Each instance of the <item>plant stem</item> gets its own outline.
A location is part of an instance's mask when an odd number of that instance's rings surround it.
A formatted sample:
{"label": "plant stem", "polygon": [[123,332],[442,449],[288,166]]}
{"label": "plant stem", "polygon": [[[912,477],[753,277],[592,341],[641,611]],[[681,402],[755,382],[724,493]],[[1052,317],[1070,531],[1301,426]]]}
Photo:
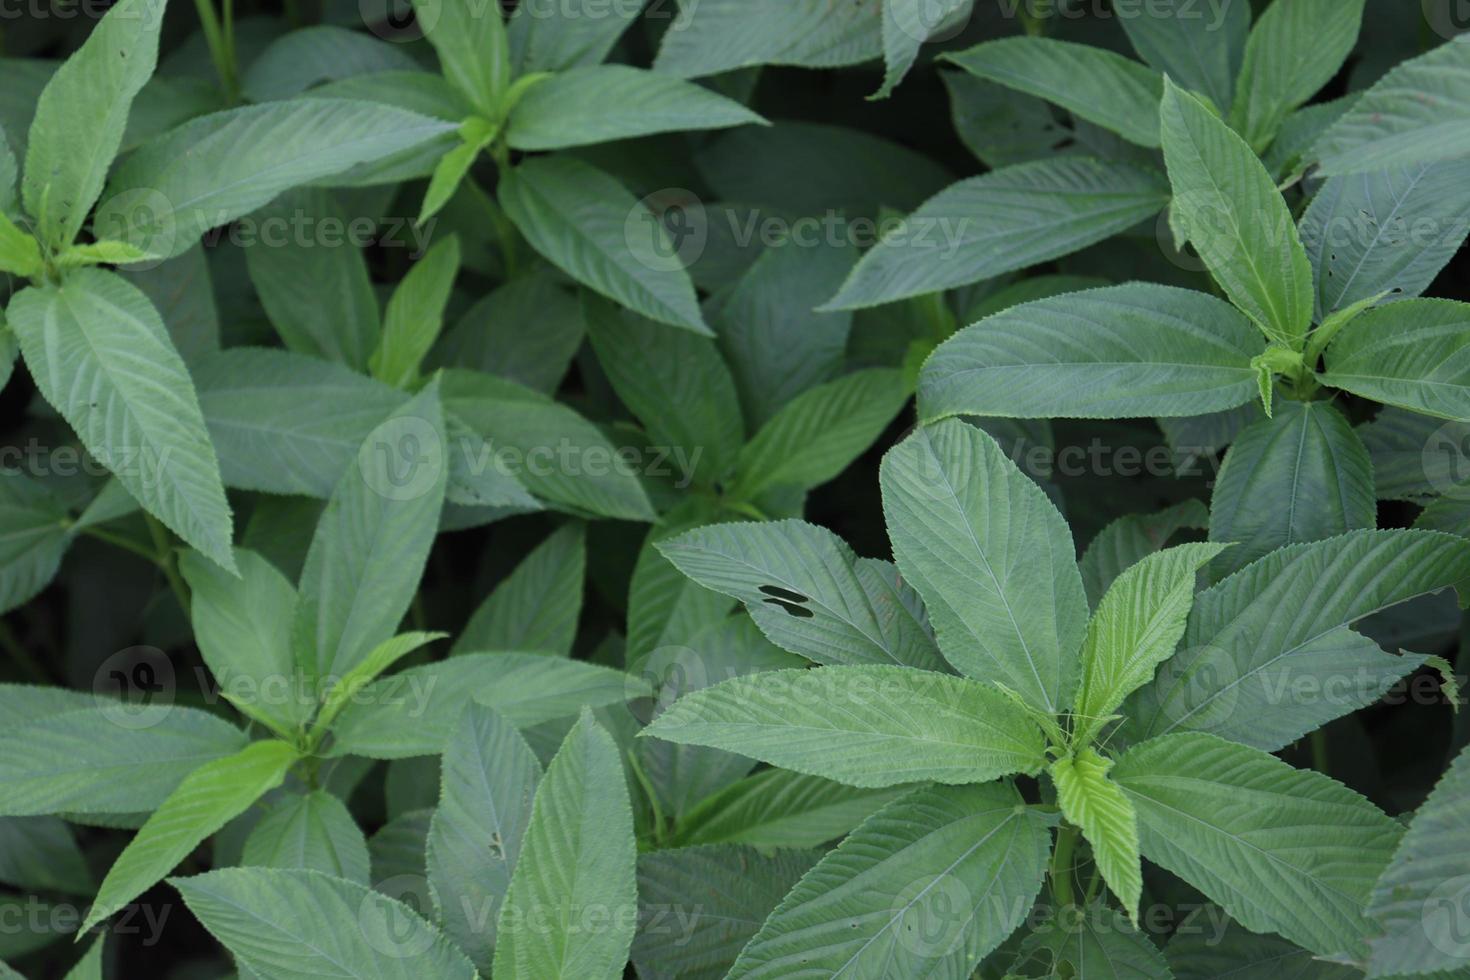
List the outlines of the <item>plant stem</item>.
{"label": "plant stem", "polygon": [[239,88],[232,20],[233,0],[224,0],[224,25],[216,12],[212,0],[194,0],[203,34],[223,90],[228,102],[233,105],[239,101]]}
{"label": "plant stem", "polygon": [[642,767],[635,752],[630,748],[627,753],[630,768],[649,801],[652,814],[653,826],[653,843],[656,850],[662,844],[665,834],[664,818],[657,794]]}
{"label": "plant stem", "polygon": [[1059,827],[1051,868],[1051,877],[1053,897],[1060,908],[1075,904],[1075,899],[1071,875],[1072,871],[1072,858],[1078,835],[1077,828],[1064,824]]}
{"label": "plant stem", "polygon": [[155,552],[125,536],[108,531],[98,527],[87,527],[82,529],[81,533],[114,546],[128,551],[152,563],[157,564],[158,558]]}
{"label": "plant stem", "polygon": [[144,511],[144,516],[149,528],[156,550],[154,559],[165,576],[186,618],[190,615],[190,596],[187,587],[175,568],[173,557],[173,549],[167,529],[152,515]]}
{"label": "plant stem", "polygon": [[1319,729],[1311,733],[1311,746],[1313,761],[1313,768],[1325,775],[1330,774],[1330,758],[1326,734],[1324,729]]}

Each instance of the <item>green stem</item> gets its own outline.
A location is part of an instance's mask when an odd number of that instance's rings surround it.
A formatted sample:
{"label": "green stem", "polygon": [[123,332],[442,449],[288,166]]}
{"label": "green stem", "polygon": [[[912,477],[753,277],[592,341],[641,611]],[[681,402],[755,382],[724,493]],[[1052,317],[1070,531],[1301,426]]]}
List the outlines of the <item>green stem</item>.
{"label": "green stem", "polygon": [[1325,730],[1319,729],[1311,733],[1311,746],[1313,761],[1313,768],[1325,775],[1330,774],[1330,758],[1327,739]]}
{"label": "green stem", "polygon": [[189,592],[174,564],[173,555],[173,548],[168,532],[160,522],[152,515],[144,511],[144,516],[149,528],[156,550],[154,559],[164,574],[185,616],[189,617],[191,608]]}
{"label": "green stem", "polygon": [[1052,893],[1058,907],[1066,907],[1075,904],[1075,896],[1071,877],[1072,871],[1072,859],[1078,836],[1076,828],[1064,824],[1059,828],[1051,866]]}
{"label": "green stem", "polygon": [[228,103],[233,104],[239,102],[239,86],[235,52],[233,43],[232,0],[224,0],[225,20],[223,26],[213,4],[213,0],[194,0],[201,27],[215,68]]}
{"label": "green stem", "polygon": [[630,768],[649,801],[654,825],[653,834],[653,843],[656,848],[662,845],[665,834],[665,827],[664,818],[658,796],[642,767],[635,752],[630,748],[627,753]]}
{"label": "green stem", "polygon": [[108,531],[98,527],[87,527],[82,529],[81,533],[114,546],[128,551],[152,563],[157,564],[158,560],[156,552],[125,536]]}

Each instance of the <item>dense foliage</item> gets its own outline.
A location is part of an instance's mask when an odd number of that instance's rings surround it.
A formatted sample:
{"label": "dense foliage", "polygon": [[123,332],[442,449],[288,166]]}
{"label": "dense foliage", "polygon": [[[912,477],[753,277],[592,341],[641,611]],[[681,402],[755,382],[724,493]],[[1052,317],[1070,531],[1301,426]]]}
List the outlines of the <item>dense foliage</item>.
{"label": "dense foliage", "polygon": [[1457,0],[539,0],[53,2],[0,10],[0,649],[0,977],[474,978],[1234,978],[1470,977],[1470,725],[1458,711],[1470,631],[1470,304],[1455,262],[1470,226],[1470,27]]}

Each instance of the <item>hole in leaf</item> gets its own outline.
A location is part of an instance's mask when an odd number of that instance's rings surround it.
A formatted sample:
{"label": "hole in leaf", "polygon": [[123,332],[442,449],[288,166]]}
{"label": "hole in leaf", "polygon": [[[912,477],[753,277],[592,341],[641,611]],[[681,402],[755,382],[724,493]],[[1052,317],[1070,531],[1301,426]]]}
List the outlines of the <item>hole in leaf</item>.
{"label": "hole in leaf", "polygon": [[761,585],[758,590],[764,595],[795,603],[806,603],[810,601],[808,597],[798,592],[773,585]]}
{"label": "hole in leaf", "polygon": [[774,598],[766,598],[765,602],[776,606],[782,609],[791,615],[800,618],[811,618],[815,615],[811,610],[803,606],[792,603],[782,599]]}

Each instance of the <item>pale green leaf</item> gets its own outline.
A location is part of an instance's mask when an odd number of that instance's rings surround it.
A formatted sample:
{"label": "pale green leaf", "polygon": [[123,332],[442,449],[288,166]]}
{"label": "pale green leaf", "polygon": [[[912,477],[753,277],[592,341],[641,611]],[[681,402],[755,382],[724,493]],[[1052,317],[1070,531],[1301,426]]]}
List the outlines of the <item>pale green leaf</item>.
{"label": "pale green leaf", "polygon": [[288,737],[307,721],[315,707],[313,691],[303,689],[302,678],[297,671],[291,632],[297,605],[296,587],[273,565],[255,551],[236,549],[234,555],[238,576],[233,576],[191,549],[179,557],[179,570],[189,586],[194,637],[204,660],[224,696],[243,713]]}
{"label": "pale green leaf", "polygon": [[493,974],[564,980],[615,980],[623,976],[636,921],[636,848],[628,790],[617,746],[585,708],[539,783],[521,849],[497,923]]}
{"label": "pale green leaf", "polygon": [[747,501],[774,487],[795,487],[805,491],[832,480],[873,444],[908,401],[911,390],[901,370],[869,367],[806,390],[781,407],[755,434],[740,452],[737,462],[738,477],[731,492]]}
{"label": "pale green leaf", "polygon": [[496,922],[520,853],[542,767],[523,737],[497,712],[480,704],[467,705],[444,754],[441,793],[430,827],[426,857],[429,883],[444,930],[488,977],[496,941]]}
{"label": "pale green leaf", "polygon": [[1148,556],[1121,574],[1111,585],[1091,619],[1082,651],[1082,679],[1077,693],[1074,711],[1078,719],[1074,737],[1083,744],[1102,728],[1128,695],[1151,680],[1158,665],[1172,656],[1186,629],[1186,621],[1193,604],[1198,570],[1227,546],[1212,544],[1184,544]]}
{"label": "pale green leaf", "polygon": [[1258,325],[1268,338],[1299,351],[1312,319],[1314,306],[1312,271],[1290,211],[1270,175],[1249,145],[1194,96],[1167,82],[1162,107],[1163,148],[1174,196],[1169,217],[1177,239],[1189,240],[1227,296]]}
{"label": "pale green leaf", "polygon": [[1372,466],[1367,451],[1345,417],[1329,403],[1288,401],[1278,405],[1273,418],[1261,420],[1246,429],[1233,443],[1219,472],[1211,499],[1210,540],[1236,544],[1212,563],[1211,573],[1218,580],[1276,549],[1295,543],[1314,541],[1376,525],[1377,513]]}
{"label": "pale green leaf", "polygon": [[370,361],[373,377],[395,387],[406,388],[418,377],[420,365],[440,333],[454,281],[460,266],[460,249],[458,238],[452,234],[438,241],[404,276],[389,299],[377,348]]}
{"label": "pale green leaf", "polygon": [[1032,706],[1054,715],[1069,702],[1079,675],[1077,655],[1086,633],[1088,606],[1069,528],[1044,491],[1021,472],[989,434],[955,419],[920,429],[888,453],[881,466],[884,512],[899,570],[924,600],[944,657],[967,676],[1005,685]]}
{"label": "pale green leaf", "polygon": [[531,86],[508,119],[506,138],[510,146],[526,151],[551,150],[620,140],[667,132],[714,129],[751,124],[765,124],[764,119],[744,106],[709,89],[664,73],[657,73],[623,65],[612,64],[572,69]]}
{"label": "pale green leaf", "polygon": [[1368,923],[1363,914],[1373,882],[1387,864],[1402,832],[1400,826],[1357,793],[1319,773],[1297,770],[1264,752],[1202,734],[1180,734],[1152,740],[1125,752],[1111,774],[1136,806],[1143,855],[1198,888],[1251,931],[1276,933],[1320,955],[1362,954]]}
{"label": "pale green leaf", "polygon": [[252,830],[244,845],[241,865],[272,868],[314,870],[363,885],[369,884],[369,857],[366,840],[344,803],[323,789],[303,795],[292,795],[268,810]]}
{"label": "pale green leaf", "polygon": [[943,671],[948,670],[927,627],[920,602],[885,563],[858,558],[844,542],[829,531],[797,520],[772,522],[707,525],[658,544],[659,551],[684,573],[701,585],[740,600],[765,635],[778,646],[821,664],[891,664]]}
{"label": "pale green leaf", "polygon": [[455,125],[390,106],[346,99],[304,99],[241,107],[197,118],[142,145],[114,171],[94,222],[98,236],[128,242],[163,258],[179,254],[191,247],[205,230],[225,224],[268,203],[284,190],[340,174],[359,164],[378,161],[454,131]]}
{"label": "pale green leaf", "polygon": [[[0,728],[0,778],[6,787],[0,812],[18,816],[60,813],[128,813],[150,810],[160,805],[186,775],[202,765],[226,757],[244,746],[245,734],[218,717],[196,709],[157,703],[133,703],[69,691],[65,702],[28,717],[7,707],[5,727]],[[50,689],[7,686],[34,707]]]}
{"label": "pale green leaf", "polygon": [[1251,4],[1235,0],[1203,5],[1192,0],[1157,0],[1118,18],[1132,45],[1143,60],[1182,86],[1205,96],[1223,110],[1229,110],[1233,98],[1235,79],[1243,58],[1251,23]]}
{"label": "pale green leaf", "polygon": [[1062,106],[1074,115],[1109,130],[1140,146],[1159,147],[1157,108],[1163,92],[1162,76],[1156,71],[1104,48],[1041,37],[1027,36],[988,41],[944,58],[973,74]]}
{"label": "pale green leaf", "polygon": [[170,879],[195,917],[232,953],[238,965],[256,977],[277,980],[316,980],[323,977],[362,980],[473,980],[477,975],[469,961],[410,904],[353,882],[311,870],[263,868],[229,868],[187,878]]}
{"label": "pale green leaf", "polygon": [[517,76],[539,71],[561,71],[582,65],[594,65],[602,62],[631,23],[639,19],[642,9],[641,5],[621,4],[606,5],[599,0],[522,0],[507,25],[513,66]]}
{"label": "pale green leaf", "polygon": [[1328,179],[1314,197],[1301,222],[1301,235],[1315,274],[1318,320],[1388,291],[1396,299],[1421,295],[1462,245],[1470,228],[1470,161],[1441,161]]}
{"label": "pale green leaf", "polygon": [[1418,530],[1367,530],[1276,551],[1197,596],[1180,654],[1164,666],[1154,684],[1142,690],[1128,711],[1142,735],[1158,735],[1177,730],[1201,730],[1271,751],[1276,751],[1327,721],[1377,700],[1393,683],[1425,662],[1419,655],[1390,656],[1350,627],[1369,615],[1421,595],[1470,581],[1470,541],[1450,535]]}
{"label": "pale green leaf", "polygon": [[1203,530],[1208,528],[1208,511],[1198,500],[1190,499],[1152,515],[1129,514],[1114,521],[1096,535],[1083,554],[1079,563],[1090,605],[1095,609],[1108,588],[1123,572],[1150,555],[1162,550],[1179,531],[1188,528]]}
{"label": "pale green leaf", "polygon": [[950,783],[986,782],[1013,772],[1036,773],[1044,762],[1042,735],[1027,713],[994,688],[966,679],[907,667],[841,666],[799,670],[769,671],[732,679],[680,698],[640,734],[672,741],[723,749],[789,769],[862,787],[877,787],[928,780]]}
{"label": "pale green leaf", "polygon": [[328,755],[352,754],[391,759],[442,753],[465,706],[472,701],[491,707],[519,729],[575,715],[581,706],[600,707],[650,695],[651,691],[642,679],[590,663],[527,653],[483,653],[455,656],[445,661],[406,669],[365,687],[337,719]]}
{"label": "pale green leaf", "polygon": [[1438,299],[1414,299],[1366,311],[1339,330],[1326,352],[1326,371],[1320,376],[1324,383],[1364,397],[1439,418],[1470,421],[1470,304]]}
{"label": "pale green leaf", "polygon": [[952,185],[903,219],[865,256],[827,308],[842,309],[867,307],[989,279],[1073,253],[1128,229],[1156,214],[1168,201],[1167,185],[1160,175],[1128,163],[1079,157],[1040,160],[1008,167]]}
{"label": "pale green leaf", "polygon": [[834,6],[827,0],[701,0],[681,5],[679,15],[665,35],[653,67],[659,71],[683,77],[697,77],[763,64],[826,68],[855,64],[878,58],[882,52],[882,31],[880,3],[871,0]]}
{"label": "pale green leaf", "polygon": [[37,387],[68,421],[92,456],[108,468],[138,501],[189,544],[233,571],[231,510],[223,491],[219,467],[187,368],[172,343],[157,311],[141,291],[114,273],[85,268],[69,275],[64,284],[30,287],[11,299],[8,316]]}
{"label": "pale green leaf", "polygon": [[327,729],[345,707],[384,672],[399,660],[429,643],[447,637],[446,633],[408,632],[390,638],[379,643],[362,659],[327,687],[322,697],[322,704],[313,728],[313,735]]}
{"label": "pale green leaf", "polygon": [[[747,848],[726,845],[654,851],[639,856],[637,873],[640,921],[643,925],[634,940],[630,957],[643,980],[721,980],[763,920],[820,856],[814,851],[779,851],[765,856]],[[687,908],[690,895],[701,896],[696,908]]]}
{"label": "pale green leaf", "polygon": [[1088,747],[1075,754],[1058,759],[1048,770],[1056,787],[1058,803],[1065,818],[1080,829],[1091,848],[1093,859],[1104,881],[1123,906],[1131,921],[1138,922],[1142,882],[1137,816],[1129,797],[1107,776],[1114,763]]}
{"label": "pale green leaf", "polygon": [[1363,16],[1364,0],[1273,0],[1250,32],[1229,122],[1256,151],[1264,150],[1275,137],[1286,117],[1332,80],[1356,45]]}
{"label": "pale green leaf", "polygon": [[0,612],[7,612],[28,602],[51,582],[72,539],[67,526],[70,520],[65,504],[42,484],[19,471],[0,468]]}
{"label": "pale green leaf", "polygon": [[240,81],[243,96],[250,102],[266,102],[296,96],[323,83],[390,72],[418,71],[421,65],[402,45],[342,26],[320,24],[287,32],[276,38],[252,60]]}
{"label": "pale green leaf", "polygon": [[110,166],[121,145],[132,101],[151,76],[157,61],[159,37],[165,4],[156,0],[122,0],[103,16],[80,49],[55,72],[37,100],[27,148],[22,191],[26,209],[38,223],[40,236],[54,249],[71,243],[101,193]]}
{"label": "pale green leaf", "polygon": [[679,253],[681,242],[672,242],[661,220],[611,176],[570,156],[530,158],[502,175],[498,193],[502,207],[533,248],[577,281],[652,319],[706,334],[710,332],[701,315],[694,290]]}
{"label": "pale green leaf", "polygon": [[883,805],[909,792],[909,786],[870,788],[853,786],[789,770],[770,768],[753,774],[700,801],[680,820],[673,842],[680,846],[710,844],[745,844],[761,849],[817,847],[842,837]]}
{"label": "pale green leaf", "polygon": [[300,758],[295,747],[276,739],[253,743],[237,754],[205,764],[187,775],[147,821],[111,867],[81,928],[82,932],[113,914],[172,871],[196,846],[281,783],[289,767]]}
{"label": "pale green leaf", "polygon": [[45,265],[37,240],[16,225],[4,213],[0,211],[0,273],[7,273],[18,277],[29,278],[39,277],[44,271]]}
{"label": "pale green leaf", "polygon": [[437,54],[444,74],[457,91],[481,112],[493,118],[499,113],[501,100],[511,82],[512,66],[505,24],[499,5],[475,4],[453,0],[413,0],[416,24],[420,25]]}
{"label": "pale green leaf", "polygon": [[1255,393],[1251,359],[1262,351],[1260,339],[1250,322],[1230,305],[1208,294],[1154,284],[1130,284],[1063,295],[1011,307],[964,329],[940,346],[925,364],[919,380],[920,414],[927,422],[958,414],[1019,418],[1189,416],[1225,410],[1249,401]]}
{"label": "pale green leaf", "polygon": [[1028,814],[1016,789],[1002,785],[922,788],[875,813],[816,865],[783,900],[738,958],[729,978],[787,978],[797,976],[905,977],[968,978],[983,956],[1000,944],[1025,918],[1042,884],[1049,840],[1045,826]]}
{"label": "pale green leaf", "polygon": [[1324,174],[1338,175],[1412,166],[1470,154],[1470,38],[1462,36],[1401,64],[1382,77],[1366,94],[1321,137],[1314,149]]}
{"label": "pale green leaf", "polygon": [[477,608],[455,642],[454,652],[481,650],[519,650],[565,656],[571,655],[582,605],[587,553],[585,526],[575,521],[556,530],[531,551]]}
{"label": "pale green leaf", "polygon": [[391,637],[410,606],[436,533],[445,492],[448,448],[437,381],[374,428],[339,482],[316,529],[302,572],[295,627],[298,661],[312,677],[340,677],[364,660],[373,648]]}
{"label": "pale green leaf", "polygon": [[1470,958],[1470,937],[1465,934],[1465,898],[1470,885],[1470,751],[1462,751],[1415,814],[1389,866],[1374,886],[1367,913],[1375,927],[1368,976],[1383,977],[1426,973],[1437,970],[1460,971]]}

